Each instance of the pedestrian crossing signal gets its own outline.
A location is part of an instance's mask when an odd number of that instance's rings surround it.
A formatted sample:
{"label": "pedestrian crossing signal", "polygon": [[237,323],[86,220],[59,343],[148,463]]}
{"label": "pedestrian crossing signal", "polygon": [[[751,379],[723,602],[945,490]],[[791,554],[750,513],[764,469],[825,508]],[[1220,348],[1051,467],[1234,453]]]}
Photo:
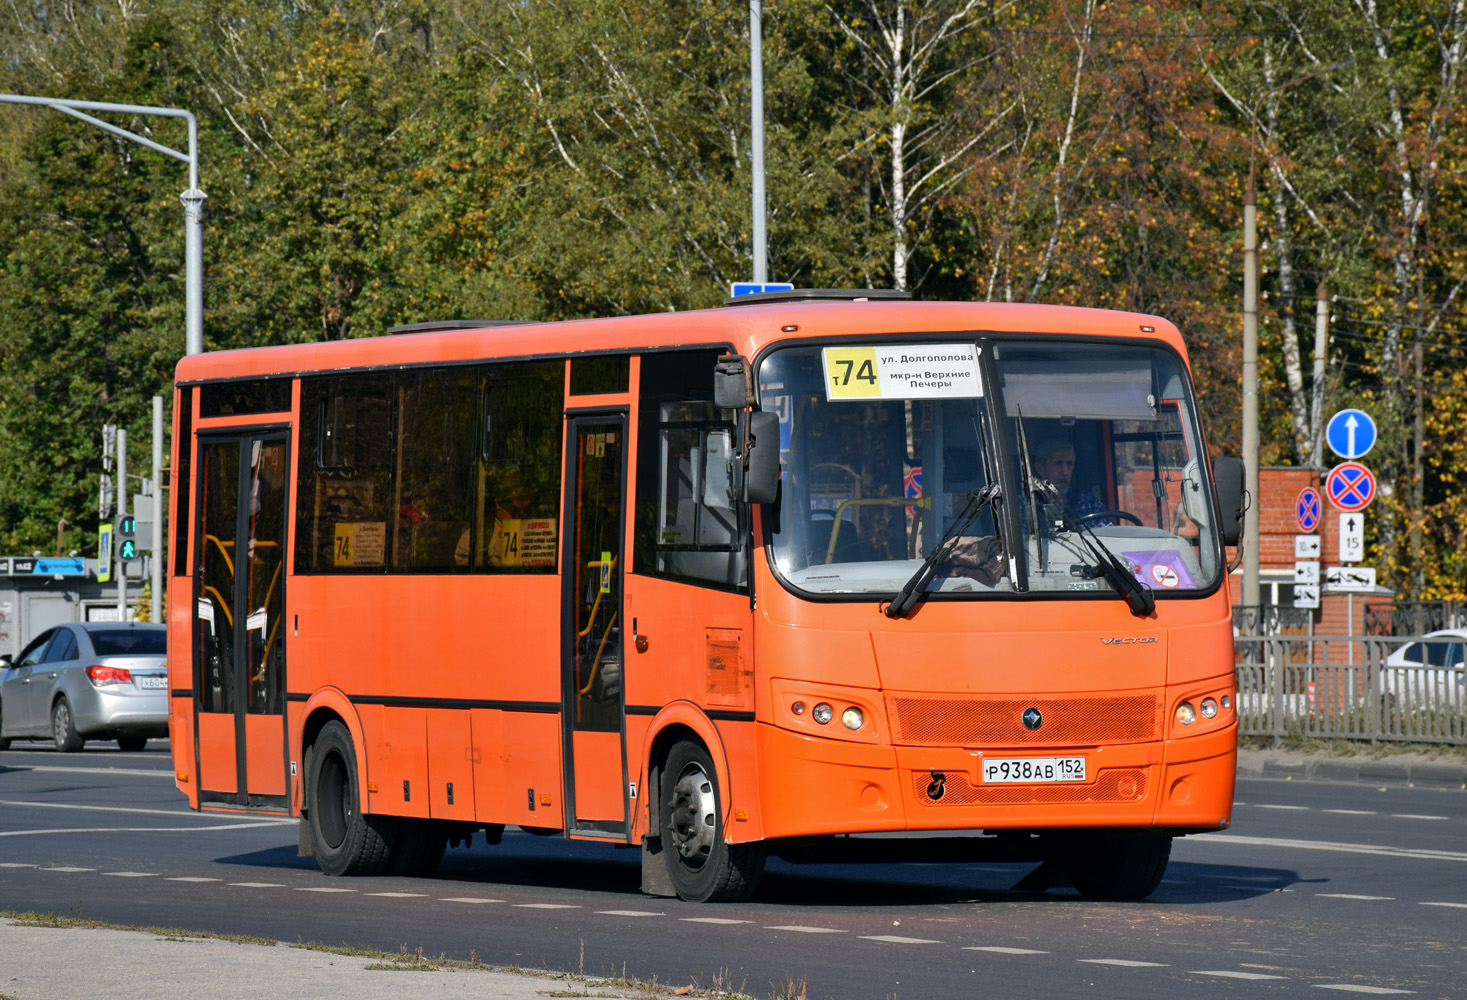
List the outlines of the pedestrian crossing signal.
{"label": "pedestrian crossing signal", "polygon": [[118,559],[123,560],[135,559],[138,555],[135,535],[137,523],[135,515],[129,515],[120,516],[117,527],[118,541]]}

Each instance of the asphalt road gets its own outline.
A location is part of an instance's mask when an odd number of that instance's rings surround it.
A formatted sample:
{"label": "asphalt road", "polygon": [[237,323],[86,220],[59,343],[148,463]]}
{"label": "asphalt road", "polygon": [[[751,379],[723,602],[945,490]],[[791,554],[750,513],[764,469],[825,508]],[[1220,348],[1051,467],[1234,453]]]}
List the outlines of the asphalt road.
{"label": "asphalt road", "polygon": [[1319,996],[1318,989],[1372,995],[1467,996],[1467,791],[1241,778],[1232,830],[1177,841],[1164,883],[1150,900],[1134,904],[1087,903],[1068,889],[1039,894],[1011,892],[1026,865],[793,866],[773,860],[756,899],[746,904],[704,906],[640,895],[637,852],[509,832],[502,845],[453,849],[432,878],[329,879],[296,853],[295,822],[260,817],[189,812],[174,785],[165,742],[141,753],[125,754],[100,743],[72,756],[22,744],[0,755],[0,906],[110,921],[409,951],[501,965],[619,975],[769,996],[805,983],[810,998],[1072,996],[1143,998]]}

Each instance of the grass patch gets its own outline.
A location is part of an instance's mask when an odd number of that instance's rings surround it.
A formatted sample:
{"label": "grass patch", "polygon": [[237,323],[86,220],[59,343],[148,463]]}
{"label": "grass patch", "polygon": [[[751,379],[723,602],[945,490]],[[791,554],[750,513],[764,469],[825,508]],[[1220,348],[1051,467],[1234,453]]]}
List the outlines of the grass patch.
{"label": "grass patch", "polygon": [[97,920],[76,915],[62,915],[29,911],[0,910],[0,917],[20,926],[72,929],[108,929],[149,933],[166,940],[218,940],[241,944],[275,946],[278,942],[272,939],[240,934],[221,933],[155,926],[118,923]]}

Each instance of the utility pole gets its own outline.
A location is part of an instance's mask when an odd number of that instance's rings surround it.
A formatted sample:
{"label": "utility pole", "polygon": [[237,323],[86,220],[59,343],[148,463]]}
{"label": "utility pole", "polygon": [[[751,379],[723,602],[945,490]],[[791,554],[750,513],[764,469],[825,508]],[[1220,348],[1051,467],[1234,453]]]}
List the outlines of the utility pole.
{"label": "utility pole", "polygon": [[762,284],[768,283],[765,181],[764,168],[764,115],[762,73],[762,0],[750,0],[751,68],[751,115],[752,205],[753,283]]}
{"label": "utility pole", "polygon": [[[127,443],[127,434],[125,428],[118,426],[116,442],[118,474],[118,524],[124,520],[128,512]],[[119,549],[115,558],[117,590],[117,609],[120,622],[127,622],[127,582],[125,565]]]}
{"label": "utility pole", "polygon": [[154,395],[152,399],[152,523],[149,622],[161,623],[161,601],[164,571],[164,540],[163,515],[165,508],[162,481],[163,453],[163,424],[164,404],[163,397]]}

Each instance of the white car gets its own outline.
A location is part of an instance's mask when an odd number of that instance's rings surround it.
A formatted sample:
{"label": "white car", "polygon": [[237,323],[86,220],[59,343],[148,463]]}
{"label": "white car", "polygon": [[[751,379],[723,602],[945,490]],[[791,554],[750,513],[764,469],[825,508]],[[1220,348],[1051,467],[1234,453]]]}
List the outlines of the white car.
{"label": "white car", "polygon": [[1464,652],[1467,648],[1467,629],[1444,629],[1428,633],[1419,640],[1400,646],[1387,656],[1381,678],[1382,702],[1388,706],[1411,706],[1423,708],[1450,708],[1459,710],[1467,705],[1467,671],[1464,667]]}

